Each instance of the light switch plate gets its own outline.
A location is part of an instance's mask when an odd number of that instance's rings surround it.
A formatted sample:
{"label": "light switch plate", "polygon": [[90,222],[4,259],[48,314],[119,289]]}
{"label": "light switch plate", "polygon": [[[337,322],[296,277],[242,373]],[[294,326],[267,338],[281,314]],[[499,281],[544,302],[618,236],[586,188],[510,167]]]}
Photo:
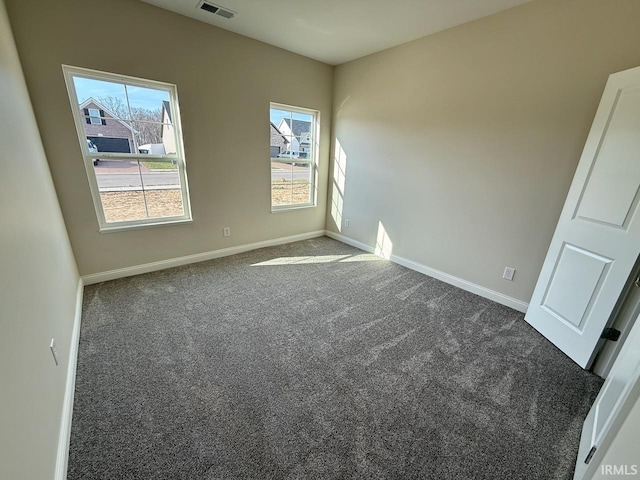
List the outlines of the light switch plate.
{"label": "light switch plate", "polygon": [[55,343],[55,339],[53,338],[52,337],[50,344],[50,349],[54,359],[56,366],[59,365],[59,354]]}

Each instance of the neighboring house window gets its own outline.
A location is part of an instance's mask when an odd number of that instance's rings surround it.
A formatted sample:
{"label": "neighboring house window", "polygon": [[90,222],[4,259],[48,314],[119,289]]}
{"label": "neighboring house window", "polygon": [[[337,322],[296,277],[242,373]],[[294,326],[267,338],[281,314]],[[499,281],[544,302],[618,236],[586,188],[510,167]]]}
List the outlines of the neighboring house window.
{"label": "neighboring house window", "polygon": [[90,109],[87,109],[89,117],[90,123],[92,124],[96,124],[101,125],[102,123],[101,117],[102,117],[101,113],[99,109],[92,108],[88,108]]}
{"label": "neighboring house window", "polygon": [[191,221],[191,217],[176,85],[63,65],[64,73],[85,166],[101,231],[117,230],[135,227]]}
{"label": "neighboring house window", "polygon": [[319,128],[319,112],[312,110],[272,103],[270,110],[271,192],[271,201],[272,211],[285,210],[295,208],[314,206],[316,202],[316,180]]}

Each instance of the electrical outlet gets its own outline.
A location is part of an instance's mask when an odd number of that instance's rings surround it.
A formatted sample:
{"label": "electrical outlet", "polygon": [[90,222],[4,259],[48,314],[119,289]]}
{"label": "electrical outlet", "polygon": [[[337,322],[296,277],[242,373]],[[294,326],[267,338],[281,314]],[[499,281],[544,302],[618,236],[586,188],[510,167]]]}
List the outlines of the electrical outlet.
{"label": "electrical outlet", "polygon": [[54,359],[56,366],[59,365],[59,354],[55,343],[55,339],[53,338],[52,337],[50,344],[50,349]]}
{"label": "electrical outlet", "polygon": [[350,226],[350,220],[348,219],[344,219],[344,227],[347,228]]}
{"label": "electrical outlet", "polygon": [[516,270],[514,269],[516,268],[509,267],[505,267],[504,271],[503,276],[502,278],[510,281],[513,281],[514,275]]}
{"label": "electrical outlet", "polygon": [[231,235],[231,231],[230,227],[224,227],[223,230],[223,236],[226,237],[230,237]]}

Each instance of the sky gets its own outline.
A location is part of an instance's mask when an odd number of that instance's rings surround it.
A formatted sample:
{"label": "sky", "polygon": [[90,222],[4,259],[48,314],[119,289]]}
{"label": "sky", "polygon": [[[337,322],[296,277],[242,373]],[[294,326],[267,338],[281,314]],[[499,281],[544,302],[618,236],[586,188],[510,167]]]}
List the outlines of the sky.
{"label": "sky", "polygon": [[[160,108],[162,101],[169,101],[169,93],[165,91],[128,85],[125,92],[125,85],[117,83],[80,77],[73,78],[79,104],[90,97],[97,99],[101,97],[118,97],[126,106],[127,95],[132,108],[136,107],[154,110]],[[277,127],[283,118],[291,116],[295,119],[308,121],[312,121],[312,115],[286,111],[272,108],[270,111],[270,119]]]}
{"label": "sky", "polygon": [[142,108],[154,110],[161,108],[163,100],[169,101],[169,92],[160,90],[134,86],[127,86],[125,91],[125,86],[121,84],[79,77],[74,77],[74,83],[79,103],[90,97],[97,99],[110,96],[120,98],[126,106],[126,96],[128,95],[130,104],[132,108]]}
{"label": "sky", "polygon": [[302,120],[308,121],[308,122],[312,121],[312,116],[308,114],[305,114],[275,109],[271,108],[270,111],[270,121],[277,127],[280,123],[283,118],[287,117],[288,118],[291,114],[293,117],[293,119]]}

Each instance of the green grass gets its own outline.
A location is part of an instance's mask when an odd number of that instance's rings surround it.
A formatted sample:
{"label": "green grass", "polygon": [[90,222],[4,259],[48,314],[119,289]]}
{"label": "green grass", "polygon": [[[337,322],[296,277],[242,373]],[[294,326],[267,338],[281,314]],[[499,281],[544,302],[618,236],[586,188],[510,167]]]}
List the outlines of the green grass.
{"label": "green grass", "polygon": [[178,167],[171,162],[149,161],[142,161],[141,163],[149,169],[152,170],[174,170]]}

